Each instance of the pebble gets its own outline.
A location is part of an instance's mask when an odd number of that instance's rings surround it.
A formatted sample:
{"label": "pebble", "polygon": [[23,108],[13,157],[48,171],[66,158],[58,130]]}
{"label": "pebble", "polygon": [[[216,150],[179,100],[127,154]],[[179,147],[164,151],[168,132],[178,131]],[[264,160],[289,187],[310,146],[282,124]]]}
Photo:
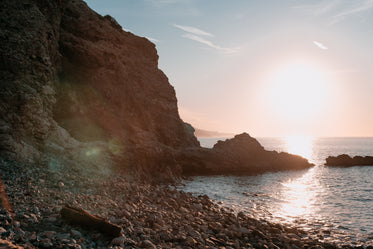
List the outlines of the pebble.
{"label": "pebble", "polygon": [[82,236],[81,232],[78,231],[74,229],[71,229],[70,234],[71,232],[72,237],[77,238],[83,237]]}
{"label": "pebble", "polygon": [[142,244],[143,244],[143,247],[153,249],[157,249],[157,247],[149,240],[144,240]]}
{"label": "pebble", "polygon": [[127,238],[123,236],[118,237],[115,238],[110,242],[114,245],[120,246],[125,244],[123,243],[125,243]]}

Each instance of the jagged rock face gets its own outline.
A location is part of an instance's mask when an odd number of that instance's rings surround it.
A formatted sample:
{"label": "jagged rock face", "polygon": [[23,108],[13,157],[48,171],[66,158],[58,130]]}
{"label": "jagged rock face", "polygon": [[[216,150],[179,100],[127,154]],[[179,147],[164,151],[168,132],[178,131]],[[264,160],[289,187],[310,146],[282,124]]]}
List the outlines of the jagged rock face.
{"label": "jagged rock face", "polygon": [[48,136],[51,128],[54,124],[52,115],[55,98],[53,84],[56,78],[60,56],[58,49],[58,42],[59,38],[58,29],[55,24],[59,22],[59,12],[57,6],[51,1],[47,1],[50,16],[55,16],[52,22],[47,21],[49,17],[44,15],[36,4],[28,1],[9,1],[0,1],[0,96],[1,137],[0,144],[2,156],[32,160],[40,155],[45,140]]}
{"label": "jagged rock face", "polygon": [[178,114],[175,92],[165,75],[158,68],[158,57],[154,44],[145,39],[124,31],[116,21],[110,16],[103,17],[94,12],[81,0],[2,0],[0,7],[0,157],[32,162],[42,162],[53,171],[61,171],[62,167],[77,170],[110,172],[111,167],[115,165],[135,173],[170,180],[174,176],[200,174],[249,174],[273,170],[306,168],[312,166],[304,159],[290,154],[265,151],[258,142],[247,134],[238,135],[232,139],[217,143],[212,149],[201,148],[193,133],[193,128],[183,123]]}
{"label": "jagged rock face", "polygon": [[[130,142],[137,144],[145,136],[147,141],[155,141],[174,148],[196,145],[196,140],[186,132],[185,128],[179,117],[175,92],[164,73],[158,69],[158,57],[154,45],[146,39],[138,37],[124,31],[108,17],[104,18],[91,11],[85,4],[79,1],[70,1],[63,14],[61,24],[60,51],[62,55],[62,66],[61,81],[58,86],[61,105],[66,106],[56,110],[56,119],[62,122],[66,119],[79,119],[83,121],[87,119],[102,129],[111,137],[122,136],[130,138]],[[92,139],[93,134],[88,134],[87,139]]]}
{"label": "jagged rock face", "polygon": [[1,100],[0,104],[1,126],[1,139],[0,143],[2,156],[19,159],[36,160],[51,151],[58,157],[57,151],[63,154],[76,153],[76,148],[89,150],[93,145],[106,159],[110,157],[123,164],[137,164],[148,165],[156,163],[164,165],[174,161],[172,154],[174,150],[198,145],[196,138],[189,134],[178,114],[175,92],[164,73],[158,69],[158,57],[154,44],[145,39],[126,32],[109,16],[103,17],[94,12],[81,0],[48,1],[30,0],[6,0],[0,2],[0,52]]}
{"label": "jagged rock face", "polygon": [[55,110],[55,119],[76,138],[83,141],[101,139],[108,141],[119,141],[125,163],[146,165],[146,168],[157,171],[159,167],[175,165],[172,155],[172,150],[192,146],[199,146],[196,138],[189,133],[179,117],[175,92],[164,73],[158,69],[158,57],[154,44],[145,39],[124,31],[111,17],[102,17],[93,12],[83,3],[79,1],[69,1],[62,16],[60,38],[60,50],[62,57],[62,72],[60,76],[60,81],[57,85],[57,106],[65,106]]}

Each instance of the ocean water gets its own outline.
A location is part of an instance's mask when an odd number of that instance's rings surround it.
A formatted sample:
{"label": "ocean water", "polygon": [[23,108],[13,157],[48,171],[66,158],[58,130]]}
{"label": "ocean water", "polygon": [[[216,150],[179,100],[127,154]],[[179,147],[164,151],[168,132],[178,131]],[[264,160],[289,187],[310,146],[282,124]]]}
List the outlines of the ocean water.
{"label": "ocean water", "polygon": [[[264,220],[281,223],[285,225],[298,227],[308,231],[310,235],[321,240],[343,244],[362,245],[373,244],[373,166],[342,168],[324,166],[325,160],[329,155],[334,156],[341,154],[373,156],[373,138],[321,138],[299,137],[289,137],[285,138],[258,138],[259,142],[268,150],[284,151],[305,157],[315,164],[315,167],[300,171],[287,171],[261,174],[256,176],[225,176],[195,177],[191,180],[185,181],[181,189],[198,195],[205,194],[222,205],[236,212],[242,211],[253,217]],[[211,147],[218,139],[205,138],[200,140],[202,146]]]}

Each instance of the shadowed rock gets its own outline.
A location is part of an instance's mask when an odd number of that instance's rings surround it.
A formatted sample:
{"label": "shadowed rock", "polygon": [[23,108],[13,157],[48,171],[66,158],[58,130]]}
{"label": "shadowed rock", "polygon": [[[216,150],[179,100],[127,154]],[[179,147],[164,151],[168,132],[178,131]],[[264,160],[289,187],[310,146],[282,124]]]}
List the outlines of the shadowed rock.
{"label": "shadowed rock", "polygon": [[333,156],[329,156],[326,160],[326,166],[339,166],[343,167],[358,166],[373,166],[373,157],[371,156],[364,156],[366,157],[358,156],[350,157],[350,156],[346,154],[342,154],[335,157]]}
{"label": "shadowed rock", "polygon": [[178,172],[177,164],[167,158],[176,150],[200,145],[195,137],[188,132],[179,116],[175,92],[164,73],[158,69],[158,57],[155,45],[146,39],[125,31],[121,27],[111,16],[102,17],[89,8],[86,3],[80,0],[43,1],[35,0],[5,0],[0,3],[0,157],[25,162],[42,162],[54,168],[72,164],[84,171],[90,169],[109,170],[114,166],[139,175],[151,173],[156,177],[161,176],[163,172]]}
{"label": "shadowed rock", "polygon": [[218,141],[212,149],[202,148],[204,149],[191,149],[183,151],[179,156],[178,159],[182,166],[184,174],[190,175],[209,174],[223,174],[230,175],[253,174],[262,173],[268,171],[291,170],[305,169],[314,166],[305,159],[299,156],[283,152],[279,153],[275,151],[266,151],[255,138],[252,138],[248,133],[244,133],[223,141]]}

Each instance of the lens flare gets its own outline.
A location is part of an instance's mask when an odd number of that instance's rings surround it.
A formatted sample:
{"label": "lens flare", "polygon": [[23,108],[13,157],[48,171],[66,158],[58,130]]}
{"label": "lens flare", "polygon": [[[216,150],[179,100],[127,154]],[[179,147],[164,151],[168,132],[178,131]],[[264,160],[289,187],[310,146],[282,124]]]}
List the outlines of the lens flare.
{"label": "lens flare", "polygon": [[108,147],[110,152],[115,155],[119,155],[123,153],[125,148],[124,149],[124,145],[122,141],[116,138],[109,140],[109,142]]}

